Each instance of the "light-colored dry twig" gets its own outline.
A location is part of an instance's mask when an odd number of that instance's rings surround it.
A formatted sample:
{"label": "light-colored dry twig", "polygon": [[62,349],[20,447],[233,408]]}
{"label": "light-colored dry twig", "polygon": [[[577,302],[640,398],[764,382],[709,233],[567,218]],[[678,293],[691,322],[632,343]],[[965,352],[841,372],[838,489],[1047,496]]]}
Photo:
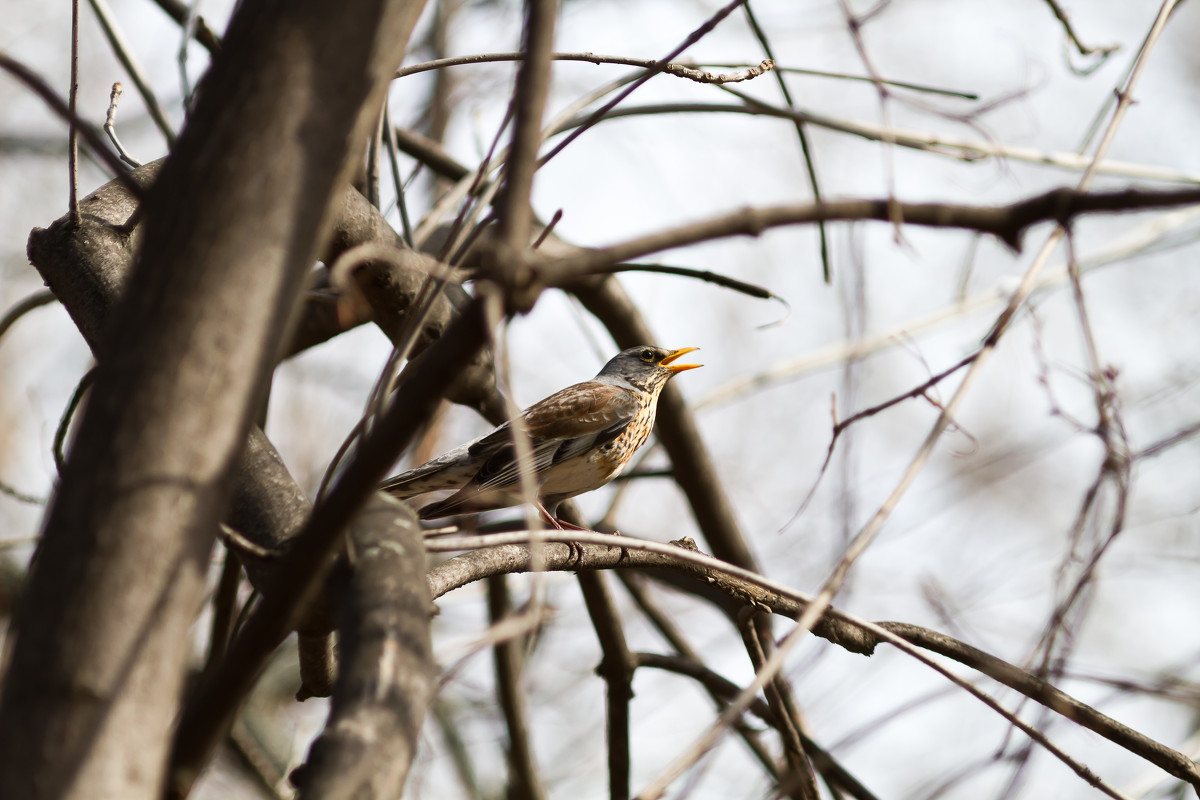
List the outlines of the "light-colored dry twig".
{"label": "light-colored dry twig", "polygon": [[169,147],[174,144],[176,137],[165,110],[150,85],[149,80],[134,54],[117,23],[116,19],[106,0],[88,0],[97,17],[113,51],[132,79],[151,117],[165,138]]}
{"label": "light-colored dry twig", "polygon": [[22,63],[0,52],[0,68],[14,76],[40,97],[53,112],[69,124],[92,150],[94,155],[113,171],[124,187],[137,201],[145,200],[146,189],[128,177],[122,160],[105,145],[103,137],[94,127],[78,117],[70,103],[62,100],[42,78]]}
{"label": "light-colored dry twig", "polygon": [[[552,53],[550,59],[557,61],[570,61],[631,66],[652,70],[706,84],[721,84],[748,81],[774,69],[774,62],[768,58],[756,66],[738,66],[733,73],[712,73],[687,63],[634,58],[581,52],[577,53]],[[428,71],[463,65],[525,60],[524,52],[506,52],[442,58],[417,64],[402,68],[394,75],[396,79]]]}
{"label": "light-colored dry twig", "polygon": [[[1076,153],[1049,152],[1030,147],[962,138],[946,134],[902,128],[892,128],[895,145],[968,161],[980,161],[992,158],[1002,158],[1082,172],[1090,163],[1089,159]],[[797,119],[817,126],[874,141],[883,141],[884,129],[875,123],[841,119],[800,110],[788,110],[727,87],[720,88],[742,100],[742,104],[691,102],[653,104],[615,109],[604,116],[606,120],[653,114],[708,113],[728,113],[773,116],[785,119]],[[1193,184],[1200,183],[1200,176],[1158,166],[1106,159],[1099,165],[1099,174],[1168,182]],[[582,124],[585,118],[581,116],[564,122],[560,129],[564,131]]]}
{"label": "light-colored dry twig", "polygon": [[139,168],[143,165],[129,154],[120,141],[116,132],[116,114],[123,88],[121,82],[115,82],[112,87],[110,95],[110,101],[103,129],[116,149],[121,159],[133,169]]}

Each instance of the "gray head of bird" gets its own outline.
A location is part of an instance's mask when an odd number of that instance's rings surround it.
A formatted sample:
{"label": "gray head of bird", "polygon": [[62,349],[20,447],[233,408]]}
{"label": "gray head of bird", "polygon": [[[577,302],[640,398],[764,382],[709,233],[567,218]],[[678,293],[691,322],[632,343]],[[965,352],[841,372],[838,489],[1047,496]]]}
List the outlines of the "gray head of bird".
{"label": "gray head of bird", "polygon": [[682,356],[699,349],[695,347],[687,347],[676,350],[668,350],[651,346],[640,346],[627,349],[614,356],[603,368],[596,377],[597,381],[619,385],[630,385],[642,391],[653,392],[659,390],[674,374],[703,366],[698,364],[679,364],[674,362]]}

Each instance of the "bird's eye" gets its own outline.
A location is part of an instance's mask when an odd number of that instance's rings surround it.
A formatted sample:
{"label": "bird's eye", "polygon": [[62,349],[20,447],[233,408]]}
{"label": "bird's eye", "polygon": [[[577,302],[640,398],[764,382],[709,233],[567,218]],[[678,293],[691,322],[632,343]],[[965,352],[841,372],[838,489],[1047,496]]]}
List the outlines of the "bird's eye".
{"label": "bird's eye", "polygon": [[640,357],[643,361],[650,362],[654,361],[654,352],[650,349],[645,349],[640,352]]}

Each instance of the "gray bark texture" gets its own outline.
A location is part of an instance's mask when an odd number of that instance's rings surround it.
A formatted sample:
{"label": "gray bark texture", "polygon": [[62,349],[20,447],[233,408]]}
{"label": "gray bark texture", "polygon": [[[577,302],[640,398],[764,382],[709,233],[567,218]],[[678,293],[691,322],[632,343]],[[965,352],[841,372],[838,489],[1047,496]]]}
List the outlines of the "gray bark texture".
{"label": "gray bark texture", "polygon": [[[18,798],[154,798],[160,796],[171,723],[179,706],[188,652],[188,630],[201,600],[214,533],[230,507],[235,467],[304,281],[330,230],[330,210],[349,172],[351,144],[365,139],[423,4],[414,0],[362,0],[333,5],[313,0],[265,0],[239,5],[187,126],[149,193],[138,262],[114,313],[90,333],[104,355],[17,614],[14,653],[0,701],[0,796]],[[96,286],[94,301],[113,287]]]}

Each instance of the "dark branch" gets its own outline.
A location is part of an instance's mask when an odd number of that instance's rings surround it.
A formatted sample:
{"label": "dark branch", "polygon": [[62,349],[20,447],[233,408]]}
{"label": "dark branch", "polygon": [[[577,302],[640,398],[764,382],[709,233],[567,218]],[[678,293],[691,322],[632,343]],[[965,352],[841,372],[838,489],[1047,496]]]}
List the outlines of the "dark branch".
{"label": "dark branch", "polygon": [[1055,222],[1066,226],[1078,216],[1096,213],[1117,213],[1200,204],[1200,188],[1156,192],[1130,189],[1114,192],[1088,193],[1062,188],[1005,206],[970,206],[936,203],[889,203],[887,199],[832,201],[818,204],[748,208],[613,245],[559,258],[543,258],[540,268],[546,285],[563,285],[580,276],[607,270],[610,266],[661,251],[730,236],[757,236],[774,227],[829,221],[891,221],[893,213],[899,213],[905,223],[923,226],[972,230],[993,235],[1018,252],[1026,229],[1039,222]]}
{"label": "dark branch", "polygon": [[419,740],[422,723],[435,695],[437,673],[430,633],[431,603],[423,577],[422,532],[410,508],[377,493],[350,527],[351,557],[343,562],[336,577],[340,662],[329,722],[311,748],[307,763],[293,776],[301,798],[348,797],[390,799],[400,795]]}

